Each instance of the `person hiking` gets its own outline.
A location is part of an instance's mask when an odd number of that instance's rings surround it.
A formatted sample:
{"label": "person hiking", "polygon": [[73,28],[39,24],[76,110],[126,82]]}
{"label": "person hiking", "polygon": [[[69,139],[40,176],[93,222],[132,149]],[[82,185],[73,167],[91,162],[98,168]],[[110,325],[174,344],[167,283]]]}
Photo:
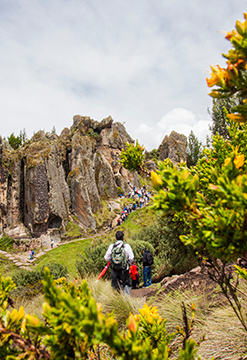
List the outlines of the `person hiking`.
{"label": "person hiking", "polygon": [[107,262],[111,261],[111,284],[113,288],[119,291],[121,287],[125,293],[130,294],[131,285],[130,278],[129,270],[129,266],[134,260],[134,255],[130,245],[124,242],[124,233],[121,231],[117,231],[115,237],[116,235],[116,242],[110,245],[104,257]]}
{"label": "person hiking", "polygon": [[133,264],[130,265],[130,275],[132,283],[132,289],[138,289],[139,287],[139,278],[138,269],[135,261],[134,260]]}
{"label": "person hiking", "polygon": [[153,263],[153,256],[150,252],[150,251],[144,248],[143,251],[143,272],[144,286],[142,287],[147,287],[151,285],[151,266]]}

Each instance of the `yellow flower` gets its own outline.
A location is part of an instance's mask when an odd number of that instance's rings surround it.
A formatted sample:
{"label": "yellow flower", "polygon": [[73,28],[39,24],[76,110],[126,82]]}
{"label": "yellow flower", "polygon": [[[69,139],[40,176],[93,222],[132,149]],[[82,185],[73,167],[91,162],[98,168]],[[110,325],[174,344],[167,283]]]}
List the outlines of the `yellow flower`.
{"label": "yellow flower", "polygon": [[137,328],[137,324],[133,315],[131,313],[128,320],[128,330],[134,332],[136,332]]}
{"label": "yellow flower", "polygon": [[231,158],[229,157],[227,158],[226,158],[224,162],[224,166],[226,166],[231,162]]}
{"label": "yellow flower", "polygon": [[151,174],[151,180],[154,187],[154,188],[158,190],[158,189],[162,187],[162,180],[161,178],[156,172],[152,171]]}
{"label": "yellow flower", "polygon": [[234,160],[234,163],[237,169],[238,169],[244,165],[245,157],[245,155],[243,154],[239,155],[237,155]]}
{"label": "yellow flower", "polygon": [[227,114],[227,116],[229,119],[238,123],[242,123],[246,121],[246,117],[245,119],[241,114]]}
{"label": "yellow flower", "polygon": [[158,315],[158,311],[157,307],[153,307],[152,309],[150,305],[150,307],[146,304],[144,304],[143,308],[139,310],[141,315],[144,316],[149,324],[152,324],[154,320],[158,320],[156,321],[161,322],[162,320],[162,318]]}
{"label": "yellow flower", "polygon": [[209,78],[206,78],[207,83],[208,87],[211,87],[215,85],[219,85],[218,86],[225,82],[229,77],[228,73],[227,72],[224,68],[221,68],[218,64],[217,67],[211,65],[212,72],[210,80]]}

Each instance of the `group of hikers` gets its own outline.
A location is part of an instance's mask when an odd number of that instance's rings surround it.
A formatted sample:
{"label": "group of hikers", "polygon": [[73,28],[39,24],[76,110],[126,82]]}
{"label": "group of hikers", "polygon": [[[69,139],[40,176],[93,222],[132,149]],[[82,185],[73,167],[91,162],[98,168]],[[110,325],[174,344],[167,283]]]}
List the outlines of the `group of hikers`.
{"label": "group of hikers", "polygon": [[[110,262],[111,270],[111,284],[113,288],[119,291],[122,289],[125,293],[130,294],[131,286],[134,290],[139,287],[139,276],[137,266],[134,260],[134,255],[131,247],[128,243],[124,243],[124,233],[121,231],[117,231],[115,237],[116,235],[116,242],[110,245],[104,257],[107,262]],[[147,287],[151,285],[151,266],[153,263],[153,255],[145,248],[142,250],[143,254],[143,275],[144,283],[143,287]]]}
{"label": "group of hikers", "polygon": [[[133,202],[125,206],[121,214],[117,220],[117,226],[121,225],[125,220],[127,220],[128,216],[131,212],[136,210],[137,208],[141,208],[150,201],[150,192],[146,190],[146,187],[144,186],[139,189],[129,183],[127,184],[130,186],[130,190],[128,193],[127,198],[129,198],[133,199]],[[109,228],[110,226],[110,230],[112,230],[112,223],[110,223]],[[111,212],[111,206],[109,203],[109,209]],[[126,196],[121,194],[121,198]]]}

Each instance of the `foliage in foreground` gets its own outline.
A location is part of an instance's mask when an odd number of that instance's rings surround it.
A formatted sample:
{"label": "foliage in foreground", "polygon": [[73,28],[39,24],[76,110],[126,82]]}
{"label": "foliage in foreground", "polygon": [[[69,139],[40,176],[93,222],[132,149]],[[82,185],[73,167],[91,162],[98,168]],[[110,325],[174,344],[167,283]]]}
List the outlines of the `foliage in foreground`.
{"label": "foliage in foreground", "polygon": [[247,332],[247,321],[236,290],[238,283],[236,278],[236,283],[231,271],[227,271],[227,262],[236,261],[238,257],[242,257],[247,252],[247,225],[246,221],[247,207],[247,164],[245,160],[247,156],[247,125],[243,124],[240,129],[237,124],[232,123],[229,132],[231,139],[231,143],[218,135],[213,138],[212,148],[204,150],[203,157],[193,169],[189,170],[183,163],[177,168],[168,160],[160,164],[158,172],[152,174],[153,183],[158,192],[154,199],[155,208],[165,215],[176,214],[176,218],[184,221],[190,225],[188,233],[179,237],[186,245],[191,245],[203,256],[203,262],[208,269],[210,275],[220,286],[242,324]]}
{"label": "foliage in foreground", "polygon": [[[170,350],[169,345],[174,334],[167,334],[165,327],[166,322],[159,316],[156,308],[151,308],[146,305],[140,311],[140,315],[135,317],[131,313],[127,321],[127,331],[119,331],[117,322],[112,314],[103,315],[101,306],[96,303],[85,280],[78,286],[68,282],[63,278],[55,282],[50,274],[49,269],[45,269],[44,275],[45,279],[43,283],[44,295],[46,302],[43,306],[44,312],[44,322],[39,320],[35,315],[26,315],[22,307],[18,311],[14,309],[11,313],[8,309],[8,299],[9,293],[15,286],[12,279],[0,277],[0,345],[1,355],[5,360],[24,359],[86,359],[92,350],[100,345],[105,344],[112,356],[121,359],[169,359]],[[183,336],[184,347],[180,349],[179,360],[194,360],[196,355],[196,342],[189,339],[192,324],[186,320],[184,329],[178,328],[178,332]],[[194,310],[192,308],[192,322]]]}
{"label": "foliage in foreground", "polygon": [[214,98],[228,98],[235,94],[239,97],[240,102],[231,108],[232,114],[227,115],[228,119],[241,123],[247,122],[247,71],[247,13],[244,13],[245,22],[241,23],[238,19],[236,22],[235,30],[228,32],[225,38],[231,42],[232,47],[227,54],[223,54],[223,56],[226,60],[226,68],[221,68],[219,65],[215,66],[211,66],[212,73],[211,74],[211,78],[207,78],[207,85],[214,88],[210,94]]}

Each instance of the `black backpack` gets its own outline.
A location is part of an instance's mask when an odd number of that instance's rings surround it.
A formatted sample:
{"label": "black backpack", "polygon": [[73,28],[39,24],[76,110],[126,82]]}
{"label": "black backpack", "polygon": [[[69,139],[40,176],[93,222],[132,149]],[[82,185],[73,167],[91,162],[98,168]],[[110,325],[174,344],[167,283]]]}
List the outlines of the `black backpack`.
{"label": "black backpack", "polygon": [[121,244],[121,246],[117,246],[120,244],[114,244],[113,247],[111,255],[111,268],[115,270],[125,270],[127,266],[127,260],[126,253],[124,248],[124,244]]}
{"label": "black backpack", "polygon": [[147,252],[146,255],[146,261],[149,267],[150,266],[153,264],[154,260],[153,255],[149,252]]}

